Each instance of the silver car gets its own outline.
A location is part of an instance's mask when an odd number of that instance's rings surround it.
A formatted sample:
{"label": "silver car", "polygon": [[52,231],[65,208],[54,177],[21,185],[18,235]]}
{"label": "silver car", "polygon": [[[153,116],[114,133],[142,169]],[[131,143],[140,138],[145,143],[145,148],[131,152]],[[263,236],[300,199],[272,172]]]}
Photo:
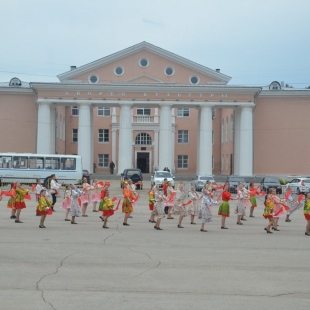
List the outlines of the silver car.
{"label": "silver car", "polygon": [[201,191],[206,183],[208,181],[209,181],[213,184],[217,184],[216,183],[213,177],[214,176],[208,176],[196,175],[195,180],[194,178],[191,182],[191,186],[195,186],[194,187],[196,191]]}
{"label": "silver car", "polygon": [[171,183],[174,188],[174,177],[170,172],[164,171],[155,171],[153,176],[151,176],[151,182],[152,186],[157,185],[159,185],[161,188],[165,178],[167,179],[167,181]]}
{"label": "silver car", "polygon": [[301,193],[306,193],[310,191],[310,179],[308,178],[298,178],[300,177],[293,179],[292,181],[286,184],[287,189],[289,187],[290,187],[292,191],[292,193],[296,193],[298,195]]}

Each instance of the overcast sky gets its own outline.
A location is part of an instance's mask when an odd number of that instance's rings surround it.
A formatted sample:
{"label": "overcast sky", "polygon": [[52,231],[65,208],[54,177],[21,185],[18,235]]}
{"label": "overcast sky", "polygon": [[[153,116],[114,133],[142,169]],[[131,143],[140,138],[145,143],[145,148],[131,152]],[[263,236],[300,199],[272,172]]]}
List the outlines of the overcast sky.
{"label": "overcast sky", "polygon": [[153,0],[11,0],[0,0],[0,82],[8,81],[15,76],[24,81],[41,82],[58,82],[57,75],[69,70],[70,65],[80,66],[144,41],[162,48],[212,69],[220,68],[222,73],[232,77],[230,85],[268,85],[274,80],[283,81],[297,88],[310,86],[310,0]]}

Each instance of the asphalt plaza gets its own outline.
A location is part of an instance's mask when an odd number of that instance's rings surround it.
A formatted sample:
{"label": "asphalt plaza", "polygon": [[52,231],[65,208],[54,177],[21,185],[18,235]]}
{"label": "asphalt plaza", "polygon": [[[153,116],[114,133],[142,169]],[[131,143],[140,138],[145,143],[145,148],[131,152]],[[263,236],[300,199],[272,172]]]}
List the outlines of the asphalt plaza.
{"label": "asphalt plaza", "polygon": [[[310,274],[309,261],[310,238],[304,234],[306,224],[301,210],[297,210],[292,216],[292,222],[286,223],[282,217],[279,222],[280,231],[269,235],[263,230],[267,222],[262,216],[264,204],[259,200],[254,213],[255,218],[248,217],[243,226],[236,225],[236,216],[233,212],[236,201],[231,202],[231,217],[227,219],[228,230],[220,230],[220,218],[217,214],[217,207],[213,207],[213,221],[206,224],[207,233],[200,232],[200,221],[196,218],[196,225],[191,225],[188,216],[183,221],[183,229],[177,228],[177,216],[172,220],[162,219],[162,231],[154,230],[153,224],[148,222],[149,216],[147,191],[143,190],[128,227],[122,225],[123,215],[119,209],[108,222],[109,229],[103,229],[99,214],[92,211],[92,206],[88,208],[88,218],[77,218],[78,226],[64,221],[64,211],[59,208],[62,199],[58,198],[55,213],[46,219],[46,229],[39,229],[39,217],[35,216],[36,202],[27,200],[27,208],[21,212],[22,224],[17,224],[10,218],[10,210],[6,208],[7,197],[0,202],[0,228],[1,232],[0,253],[1,276],[0,281],[0,309],[38,310],[53,309],[164,309],[224,309],[308,309],[310,304],[308,283]],[[121,197],[120,191],[111,195]]]}

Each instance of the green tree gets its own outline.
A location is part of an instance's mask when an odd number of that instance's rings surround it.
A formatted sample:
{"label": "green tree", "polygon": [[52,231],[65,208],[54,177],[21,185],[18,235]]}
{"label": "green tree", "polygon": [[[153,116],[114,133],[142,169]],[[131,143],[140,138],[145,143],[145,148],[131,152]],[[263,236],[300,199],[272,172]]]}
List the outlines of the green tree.
{"label": "green tree", "polygon": [[292,85],[286,84],[285,87],[288,88],[294,88]]}

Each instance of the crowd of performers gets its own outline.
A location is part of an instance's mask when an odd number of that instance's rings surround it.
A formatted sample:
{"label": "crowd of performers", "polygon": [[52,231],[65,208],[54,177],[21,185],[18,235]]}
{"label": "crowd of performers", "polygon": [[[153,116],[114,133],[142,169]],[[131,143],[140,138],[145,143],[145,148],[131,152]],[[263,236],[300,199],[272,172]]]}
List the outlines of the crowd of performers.
{"label": "crowd of performers", "polygon": [[[185,216],[190,216],[190,225],[195,225],[195,216],[201,221],[200,232],[207,232],[205,224],[212,221],[212,206],[218,207],[218,214],[221,218],[221,229],[228,229],[225,218],[230,217],[230,200],[238,200],[234,212],[237,217],[236,225],[244,225],[246,208],[250,209],[250,217],[254,217],[254,210],[257,206],[256,197],[264,197],[264,207],[263,217],[269,221],[264,229],[270,235],[275,231],[279,231],[278,226],[279,217],[286,216],[285,222],[290,222],[290,215],[303,206],[304,210],[304,216],[307,221],[305,235],[310,236],[310,193],[299,195],[296,202],[292,195],[292,191],[289,187],[283,200],[276,195],[276,191],[273,187],[266,193],[254,187],[254,183],[250,183],[250,188],[246,189],[242,183],[238,184],[235,195],[230,194],[229,185],[220,186],[207,182],[200,194],[191,186],[188,193],[185,192],[184,185],[181,181],[175,190],[170,182],[165,179],[162,187],[155,185],[148,193],[149,210],[151,211],[149,222],[154,224],[154,230],[161,230],[161,220],[166,217],[172,220],[175,215],[179,216],[177,227],[183,229],[182,222]],[[60,208],[65,210],[65,221],[69,221],[73,224],[77,224],[76,217],[89,217],[86,213],[88,205],[92,204],[93,212],[102,212],[100,218],[103,222],[103,228],[107,229],[108,219],[117,211],[122,199],[122,211],[124,215],[123,226],[129,226],[128,221],[140,196],[135,190],[135,186],[131,180],[123,182],[123,199],[110,198],[109,191],[110,183],[99,182],[95,179],[92,186],[84,178],[82,190],[72,184],[67,186],[64,194],[64,198]],[[32,190],[35,194],[37,202],[36,215],[41,217],[39,228],[46,228],[44,224],[47,216],[53,214],[59,188],[65,185],[57,183],[56,177],[52,177],[51,200],[49,200],[47,189],[42,186],[40,179],[32,186]],[[31,199],[29,190],[23,189],[20,182],[12,183],[10,192],[1,191],[0,196],[1,201],[3,195],[9,196],[7,207],[11,209],[11,218],[17,223],[22,223],[20,217],[22,209],[26,208],[25,200]]]}

